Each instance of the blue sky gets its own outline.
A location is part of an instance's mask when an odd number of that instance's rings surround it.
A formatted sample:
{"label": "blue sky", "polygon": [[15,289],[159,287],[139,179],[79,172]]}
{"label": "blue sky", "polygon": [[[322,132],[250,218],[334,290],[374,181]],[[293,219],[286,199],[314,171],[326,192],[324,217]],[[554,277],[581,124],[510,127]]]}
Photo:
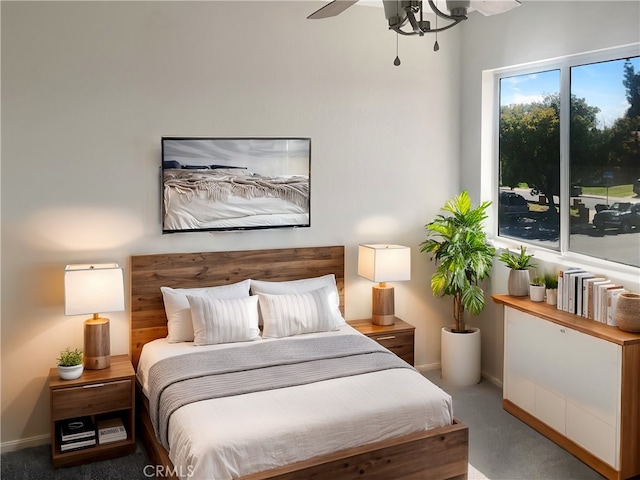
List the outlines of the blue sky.
{"label": "blue sky", "polygon": [[[626,97],[626,91],[623,84],[625,59],[573,67],[571,72],[572,92],[579,98],[584,98],[589,105],[598,107],[601,111],[598,115],[599,127],[611,126],[616,119],[624,115],[629,106]],[[553,70],[546,72],[509,77],[501,79],[501,104],[527,103],[540,100],[547,93],[554,93],[559,91],[560,81],[560,70]],[[640,57],[630,59],[636,73],[640,73]]]}

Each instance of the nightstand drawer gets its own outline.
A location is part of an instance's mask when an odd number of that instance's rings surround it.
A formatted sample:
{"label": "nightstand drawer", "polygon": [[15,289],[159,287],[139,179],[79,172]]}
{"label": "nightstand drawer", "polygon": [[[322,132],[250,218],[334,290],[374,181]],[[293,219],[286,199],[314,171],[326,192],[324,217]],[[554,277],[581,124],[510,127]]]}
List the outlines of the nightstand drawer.
{"label": "nightstand drawer", "polygon": [[414,335],[411,331],[406,333],[395,333],[371,335],[368,336],[383,346],[393,352],[400,357],[404,357],[410,354],[412,355],[414,350]]}
{"label": "nightstand drawer", "polygon": [[52,394],[52,420],[55,420],[86,415],[91,415],[121,409],[131,408],[133,403],[132,394],[132,385],[131,380],[121,380],[108,382],[88,384],[83,386],[54,390]]}

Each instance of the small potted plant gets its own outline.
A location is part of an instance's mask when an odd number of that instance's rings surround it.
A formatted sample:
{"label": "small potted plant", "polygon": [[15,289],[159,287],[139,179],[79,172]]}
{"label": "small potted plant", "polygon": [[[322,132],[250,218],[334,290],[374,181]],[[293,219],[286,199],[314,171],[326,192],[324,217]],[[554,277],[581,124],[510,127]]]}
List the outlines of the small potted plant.
{"label": "small potted plant", "polygon": [[526,254],[526,247],[521,244],[519,254],[512,253],[508,250],[503,251],[498,258],[511,270],[509,275],[508,284],[508,294],[514,296],[525,296],[529,295],[529,288],[530,280],[528,268],[536,265],[532,263],[533,254],[530,255]]}
{"label": "small potted plant", "polygon": [[546,289],[545,284],[544,277],[540,276],[536,276],[531,279],[529,290],[529,294],[531,301],[540,302],[544,301],[545,291]]}
{"label": "small potted plant", "polygon": [[70,380],[75,379],[81,376],[83,372],[83,351],[76,349],[72,351],[68,346],[64,351],[60,352],[60,357],[57,359],[58,371],[60,378],[64,380]]}
{"label": "small potted plant", "polygon": [[546,273],[544,277],[544,282],[546,290],[546,298],[547,304],[552,305],[556,305],[557,301],[557,290],[558,282],[557,275],[554,271],[554,273]]}

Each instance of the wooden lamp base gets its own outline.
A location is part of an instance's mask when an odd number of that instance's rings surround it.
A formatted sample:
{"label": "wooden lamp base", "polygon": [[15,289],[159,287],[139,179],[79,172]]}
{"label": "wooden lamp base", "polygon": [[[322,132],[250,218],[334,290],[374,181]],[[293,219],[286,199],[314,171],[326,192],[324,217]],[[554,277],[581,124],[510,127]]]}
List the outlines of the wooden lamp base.
{"label": "wooden lamp base", "polygon": [[393,325],[395,317],[394,298],[394,287],[382,282],[378,285],[372,287],[372,323],[376,325]]}
{"label": "wooden lamp base", "polygon": [[110,366],[110,332],[109,319],[100,317],[94,313],[94,317],[85,321],[84,334],[84,368],[97,370],[106,368]]}

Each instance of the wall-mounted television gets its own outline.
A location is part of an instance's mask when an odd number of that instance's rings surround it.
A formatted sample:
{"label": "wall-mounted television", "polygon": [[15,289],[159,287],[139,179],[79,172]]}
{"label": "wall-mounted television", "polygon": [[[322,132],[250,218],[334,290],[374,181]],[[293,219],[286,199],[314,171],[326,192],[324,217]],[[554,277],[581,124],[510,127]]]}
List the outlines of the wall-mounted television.
{"label": "wall-mounted television", "polygon": [[162,137],[162,233],[239,230],[302,227],[310,227],[310,178],[311,138],[212,138]]}

